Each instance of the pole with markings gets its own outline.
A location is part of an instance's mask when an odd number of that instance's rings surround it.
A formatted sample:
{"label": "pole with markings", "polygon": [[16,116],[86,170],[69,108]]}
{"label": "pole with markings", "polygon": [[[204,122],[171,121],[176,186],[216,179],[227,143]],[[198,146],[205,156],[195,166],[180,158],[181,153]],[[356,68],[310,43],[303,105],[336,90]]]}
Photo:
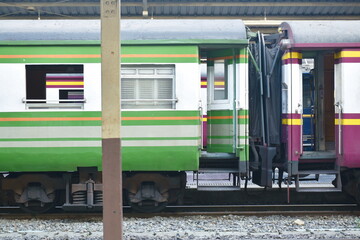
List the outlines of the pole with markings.
{"label": "pole with markings", "polygon": [[102,110],[102,139],[103,193],[103,231],[105,240],[122,240],[122,220],[123,216],[122,209],[122,179],[121,156],[121,142],[120,138],[121,116],[120,93],[120,0],[101,0],[101,78]]}

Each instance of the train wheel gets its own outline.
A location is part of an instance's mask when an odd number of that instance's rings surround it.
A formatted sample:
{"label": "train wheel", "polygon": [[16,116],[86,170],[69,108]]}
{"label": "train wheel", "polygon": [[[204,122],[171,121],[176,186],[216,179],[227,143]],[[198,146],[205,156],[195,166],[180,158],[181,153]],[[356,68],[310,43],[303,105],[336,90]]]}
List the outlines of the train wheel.
{"label": "train wheel", "polygon": [[28,213],[35,214],[39,214],[44,213],[54,208],[55,206],[55,202],[42,204],[38,201],[31,201],[24,204],[23,203],[19,204],[19,207],[24,211]]}
{"label": "train wheel", "polygon": [[167,205],[167,202],[163,202],[159,203],[154,201],[142,201],[144,202],[136,203],[130,203],[131,208],[137,212],[148,213],[160,212],[161,211],[165,209]]}

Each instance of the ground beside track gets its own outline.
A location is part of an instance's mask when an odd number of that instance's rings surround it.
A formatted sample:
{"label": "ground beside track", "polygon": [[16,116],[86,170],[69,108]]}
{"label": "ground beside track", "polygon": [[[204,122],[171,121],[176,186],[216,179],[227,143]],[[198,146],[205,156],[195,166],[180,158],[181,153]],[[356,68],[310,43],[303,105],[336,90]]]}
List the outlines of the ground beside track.
{"label": "ground beside track", "polygon": [[[168,240],[207,239],[227,239],[231,240],[236,239],[360,239],[360,220],[359,216],[349,214],[343,215],[310,215],[288,216],[279,215],[261,216],[249,216],[226,214],[225,215],[213,216],[196,215],[196,216],[165,217],[157,216],[149,218],[127,217],[124,218],[124,239],[143,240],[164,239]],[[99,217],[90,217],[86,219],[62,219],[40,220],[35,218],[23,220],[11,219],[0,219],[0,239],[17,239],[21,240],[46,239],[62,240],[63,239],[86,239],[95,240],[102,239],[102,219]]]}

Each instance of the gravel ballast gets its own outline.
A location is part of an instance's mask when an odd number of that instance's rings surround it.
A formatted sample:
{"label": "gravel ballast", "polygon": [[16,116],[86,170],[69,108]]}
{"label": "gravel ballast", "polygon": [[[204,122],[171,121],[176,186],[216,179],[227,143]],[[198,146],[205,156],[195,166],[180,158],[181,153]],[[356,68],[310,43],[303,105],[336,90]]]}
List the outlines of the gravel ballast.
{"label": "gravel ballast", "polygon": [[[186,239],[360,239],[360,217],[349,215],[319,216],[282,216],[278,215],[268,216],[239,216],[230,214],[219,216],[198,216],[135,218],[124,218],[123,229],[125,240],[135,239],[142,239],[146,240],[155,239],[175,239],[179,240]],[[29,220],[12,220],[0,218],[0,239],[22,239],[26,240],[39,239],[75,239],[73,240],[86,239],[95,240],[102,239],[103,234],[102,218],[92,218],[85,220],[64,219],[46,220],[31,219]]]}

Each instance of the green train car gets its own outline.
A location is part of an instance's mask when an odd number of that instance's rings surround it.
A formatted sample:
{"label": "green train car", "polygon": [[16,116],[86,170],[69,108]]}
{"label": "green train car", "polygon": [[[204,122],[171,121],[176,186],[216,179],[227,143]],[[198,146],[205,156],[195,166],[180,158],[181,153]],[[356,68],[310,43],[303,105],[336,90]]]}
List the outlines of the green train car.
{"label": "green train car", "polygon": [[[228,154],[240,164],[233,171],[236,175],[248,173],[248,146],[247,53],[248,41],[245,26],[241,20],[218,20],[209,22],[201,20],[122,20],[121,49],[122,141],[123,177],[125,201],[138,210],[147,211],[159,210],[168,204],[180,201],[186,186],[186,171],[198,171],[203,148],[207,147],[208,154],[215,153]],[[94,20],[42,20],[38,21],[2,21],[0,29],[0,71],[2,76],[0,92],[0,148],[1,196],[5,202],[17,204],[29,211],[44,211],[59,203],[67,210],[98,209],[102,207],[101,104],[101,90],[100,21]],[[201,80],[201,64],[206,62],[207,80],[205,87]],[[203,146],[204,139],[208,146]]]}

